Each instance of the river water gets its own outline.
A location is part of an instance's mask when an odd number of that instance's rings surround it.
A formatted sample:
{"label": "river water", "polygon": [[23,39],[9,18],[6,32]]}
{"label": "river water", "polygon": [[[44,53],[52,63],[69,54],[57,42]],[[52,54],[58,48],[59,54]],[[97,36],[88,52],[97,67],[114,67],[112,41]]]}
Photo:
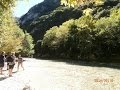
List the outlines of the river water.
{"label": "river water", "polygon": [[67,62],[58,62],[47,60],[41,60],[30,58],[32,59],[26,58],[24,59],[26,60],[24,63],[25,70],[23,71],[21,68],[19,72],[16,72],[16,65],[14,69],[13,77],[8,77],[7,72],[8,71],[4,70],[4,75],[1,75],[0,78],[0,90],[120,90],[120,68],[101,67],[93,66],[80,65],[65,63]]}

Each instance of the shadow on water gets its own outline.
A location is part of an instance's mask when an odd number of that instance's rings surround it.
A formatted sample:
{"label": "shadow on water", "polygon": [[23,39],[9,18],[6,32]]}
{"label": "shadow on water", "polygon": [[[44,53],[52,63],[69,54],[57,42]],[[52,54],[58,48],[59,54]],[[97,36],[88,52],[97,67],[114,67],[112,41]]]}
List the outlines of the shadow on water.
{"label": "shadow on water", "polygon": [[6,77],[0,77],[0,81],[2,81],[8,78]]}
{"label": "shadow on water", "polygon": [[26,86],[21,90],[32,90],[30,86]]}
{"label": "shadow on water", "polygon": [[[4,76],[0,76],[0,81],[2,81],[10,77],[7,77],[3,75]],[[12,72],[15,73],[17,73],[17,71]],[[6,70],[5,69],[5,71],[6,71]]]}
{"label": "shadow on water", "polygon": [[88,61],[84,60],[77,60],[63,59],[50,59],[52,58],[48,59],[49,58],[45,59],[47,58],[43,58],[40,60],[49,60],[55,62],[64,62],[71,65],[85,66],[98,67],[103,67],[116,69],[120,69],[120,60],[115,61],[114,59],[114,61],[110,60],[112,61],[106,60],[108,61],[102,60],[98,61],[94,60],[95,61],[91,60],[86,60]]}

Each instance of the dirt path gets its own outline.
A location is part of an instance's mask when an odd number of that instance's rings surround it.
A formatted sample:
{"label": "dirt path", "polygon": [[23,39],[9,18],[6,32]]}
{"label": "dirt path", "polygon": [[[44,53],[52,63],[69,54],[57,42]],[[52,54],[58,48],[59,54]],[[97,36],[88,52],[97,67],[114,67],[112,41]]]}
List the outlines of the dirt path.
{"label": "dirt path", "polygon": [[120,69],[116,69],[101,67],[79,66],[81,65],[71,65],[64,62],[54,62],[46,60],[27,59],[26,60],[24,63],[25,69],[24,71],[20,70],[19,72],[15,72],[16,71],[16,67],[14,70],[14,71],[13,77],[8,78],[7,71],[4,71],[4,75],[0,76],[0,90],[23,90],[23,86],[24,87],[30,86],[31,87],[25,90],[120,90]]}

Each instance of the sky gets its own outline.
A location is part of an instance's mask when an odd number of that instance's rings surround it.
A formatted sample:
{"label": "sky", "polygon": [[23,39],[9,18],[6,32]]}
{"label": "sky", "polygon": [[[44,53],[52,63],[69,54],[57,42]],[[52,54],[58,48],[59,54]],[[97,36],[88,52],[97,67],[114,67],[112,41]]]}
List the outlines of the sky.
{"label": "sky", "polygon": [[26,13],[27,13],[30,8],[39,3],[45,0],[29,0],[27,1],[18,1],[16,5],[16,7],[14,7],[13,11],[13,15],[16,17],[20,17]]}

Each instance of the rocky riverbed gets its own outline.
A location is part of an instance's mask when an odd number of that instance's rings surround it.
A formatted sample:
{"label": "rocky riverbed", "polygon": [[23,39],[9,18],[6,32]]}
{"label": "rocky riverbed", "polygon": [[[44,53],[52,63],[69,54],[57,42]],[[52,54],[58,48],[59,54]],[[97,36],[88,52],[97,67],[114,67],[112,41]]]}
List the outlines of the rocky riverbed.
{"label": "rocky riverbed", "polygon": [[[68,62],[59,62],[47,60],[41,60],[30,58],[32,59],[26,58],[24,59],[26,60],[24,63],[25,70],[23,72],[22,68],[19,72],[16,72],[16,65],[14,69],[13,77],[8,77],[7,72],[5,67],[4,70],[4,75],[1,75],[0,78],[0,90],[120,90],[120,69],[118,66],[117,68],[105,67],[94,65],[96,66],[92,65],[92,66],[84,64],[80,65],[67,63]],[[119,66],[119,64],[116,65]]]}

